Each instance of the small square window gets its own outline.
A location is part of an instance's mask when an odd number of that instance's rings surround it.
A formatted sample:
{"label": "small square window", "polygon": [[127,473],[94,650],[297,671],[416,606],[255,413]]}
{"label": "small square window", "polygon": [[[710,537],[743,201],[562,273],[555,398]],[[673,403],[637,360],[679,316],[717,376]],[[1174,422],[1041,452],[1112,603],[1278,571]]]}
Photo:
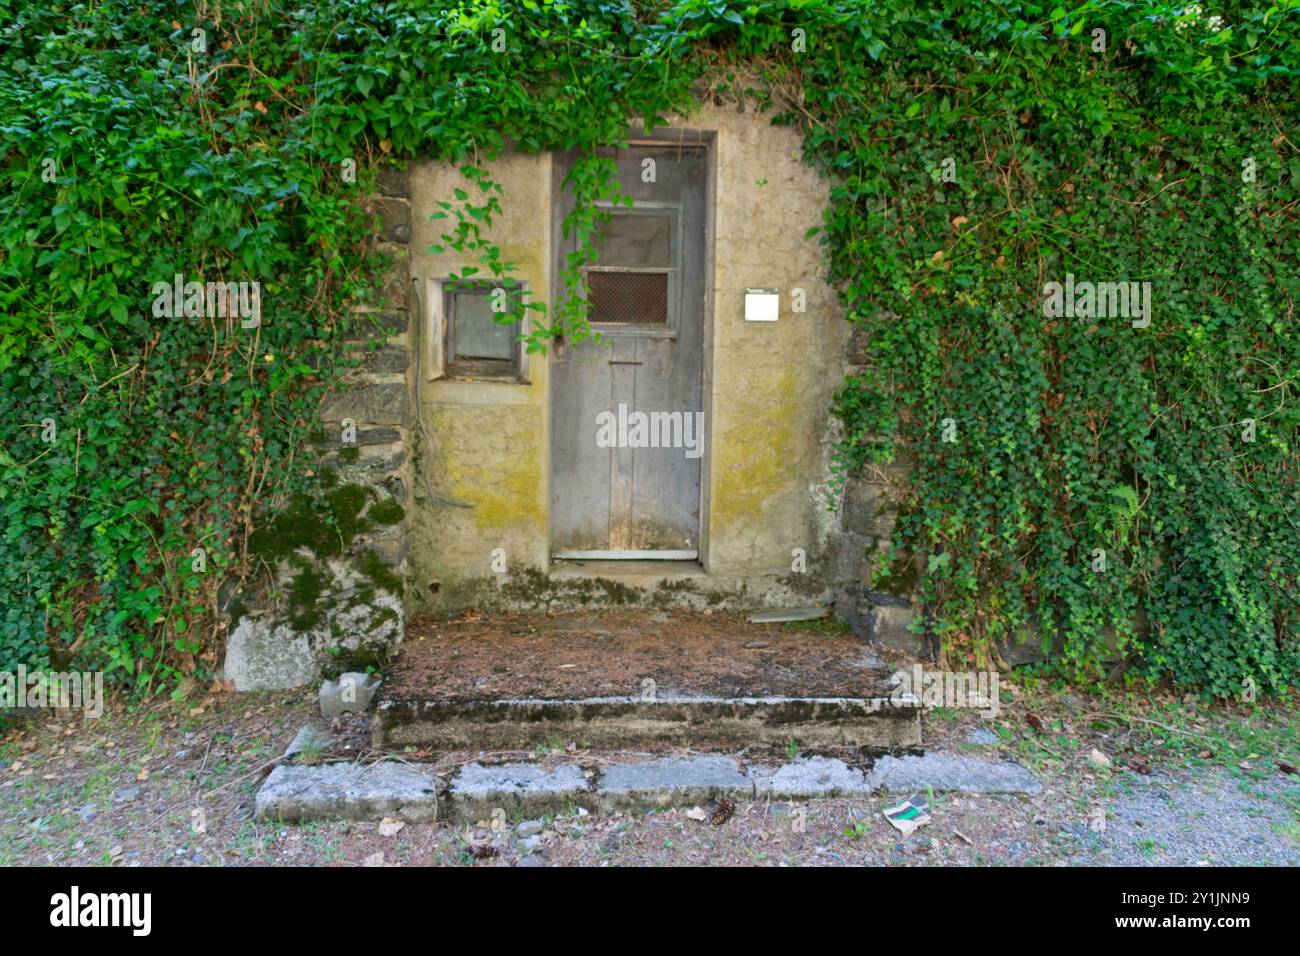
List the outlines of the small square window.
{"label": "small square window", "polygon": [[480,377],[516,379],[520,373],[519,347],[520,321],[522,314],[522,290],[487,282],[456,282],[444,286],[445,350],[446,371],[451,376],[476,378]]}
{"label": "small square window", "polygon": [[630,209],[608,209],[608,219],[597,227],[593,243],[595,262],[583,268],[587,292],[587,318],[592,325],[622,335],[671,336],[675,334],[678,305],[678,276],[681,266],[679,234],[680,207],[668,204],[648,204]]}

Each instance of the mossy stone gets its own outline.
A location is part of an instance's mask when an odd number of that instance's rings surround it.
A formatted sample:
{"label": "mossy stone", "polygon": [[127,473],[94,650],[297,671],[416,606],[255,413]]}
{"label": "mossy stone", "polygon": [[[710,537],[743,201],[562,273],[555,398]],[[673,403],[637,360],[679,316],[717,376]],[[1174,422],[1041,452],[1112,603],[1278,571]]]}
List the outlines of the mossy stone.
{"label": "mossy stone", "polygon": [[303,547],[320,556],[338,556],[357,534],[369,528],[369,524],[361,515],[369,499],[369,492],[359,485],[349,484],[330,490],[319,503],[301,492],[293,496],[284,510],[267,525],[256,530],[250,540],[250,548],[254,554],[270,560],[280,559]]}
{"label": "mossy stone", "polygon": [[298,630],[310,630],[320,622],[321,616],[319,600],[324,591],[327,577],[306,561],[298,562],[301,569],[289,585],[288,594],[291,624]]}
{"label": "mossy stone", "polygon": [[399,596],[403,594],[403,583],[401,579],[383,560],[374,550],[368,550],[358,558],[357,566],[359,571],[379,587]]}
{"label": "mossy stone", "polygon": [[367,519],[377,524],[384,525],[391,525],[396,524],[402,520],[405,514],[404,508],[393,498],[389,498],[372,505],[366,515]]}

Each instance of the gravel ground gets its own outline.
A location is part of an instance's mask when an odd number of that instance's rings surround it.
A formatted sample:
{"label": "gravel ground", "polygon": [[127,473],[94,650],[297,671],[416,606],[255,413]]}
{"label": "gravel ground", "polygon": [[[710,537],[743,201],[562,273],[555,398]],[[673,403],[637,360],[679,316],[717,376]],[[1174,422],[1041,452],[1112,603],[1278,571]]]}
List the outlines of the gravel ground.
{"label": "gravel ground", "polygon": [[[1018,760],[1042,780],[1046,792],[1034,797],[933,794],[932,822],[904,838],[880,814],[890,797],[798,803],[740,803],[720,826],[692,818],[687,807],[642,815],[588,816],[455,828],[430,823],[386,829],[375,823],[285,825],[252,820],[252,800],[266,773],[314,709],[314,701],[302,696],[216,694],[196,706],[167,704],[127,713],[113,710],[99,721],[37,721],[0,735],[0,865],[703,865],[1300,865],[1300,779],[1286,770],[1297,762],[1295,710],[1279,705],[1247,712],[1190,705],[1185,699],[1102,701],[1079,696],[1017,689],[998,720],[982,721],[968,713],[937,711],[925,717],[926,748]],[[335,760],[374,757],[368,750],[367,717],[357,716],[336,723]],[[441,755],[436,766],[445,772],[478,754]],[[404,753],[401,760],[430,760],[429,754]]]}
{"label": "gravel ground", "polygon": [[1175,865],[1300,865],[1300,786],[1280,780],[1247,783],[1220,770],[1199,778],[1136,778],[1130,792],[1109,808],[1105,834],[1084,844],[1078,862],[1108,866]]}

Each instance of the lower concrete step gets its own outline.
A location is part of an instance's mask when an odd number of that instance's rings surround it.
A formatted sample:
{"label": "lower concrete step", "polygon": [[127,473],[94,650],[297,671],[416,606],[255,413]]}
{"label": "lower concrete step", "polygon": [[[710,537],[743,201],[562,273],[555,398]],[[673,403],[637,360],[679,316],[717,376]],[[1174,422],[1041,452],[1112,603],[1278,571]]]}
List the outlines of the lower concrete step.
{"label": "lower concrete step", "polygon": [[1032,774],[1016,763],[957,754],[905,754],[869,758],[857,765],[821,756],[803,757],[781,764],[754,762],[736,755],[706,754],[656,756],[621,754],[603,754],[525,762],[467,763],[440,773],[428,765],[369,764],[281,765],[270,776],[255,800],[259,819],[294,821],[317,819],[379,820],[388,816],[411,822],[438,820],[459,823],[580,813],[636,812],[667,807],[692,807],[718,799],[790,801],[840,797],[865,798],[877,794],[912,794],[927,790],[1038,795],[1044,790]]}
{"label": "lower concrete step", "polygon": [[261,819],[277,819],[293,822],[316,819],[378,820],[390,816],[411,822],[431,821],[438,819],[438,782],[436,776],[421,768],[388,763],[361,765],[339,763],[317,766],[282,765],[275,768],[257,794],[254,812]]}
{"label": "lower concrete step", "polygon": [[449,621],[430,618],[410,622],[401,654],[386,677],[372,723],[374,746],[385,751],[410,746],[434,750],[524,750],[545,744],[609,750],[680,745],[696,749],[787,748],[793,741],[802,751],[859,748],[886,750],[920,745],[920,710],[890,688],[886,669],[857,638],[823,621],[807,626],[749,622],[743,614],[638,611],[584,612],[561,615],[519,614]]}

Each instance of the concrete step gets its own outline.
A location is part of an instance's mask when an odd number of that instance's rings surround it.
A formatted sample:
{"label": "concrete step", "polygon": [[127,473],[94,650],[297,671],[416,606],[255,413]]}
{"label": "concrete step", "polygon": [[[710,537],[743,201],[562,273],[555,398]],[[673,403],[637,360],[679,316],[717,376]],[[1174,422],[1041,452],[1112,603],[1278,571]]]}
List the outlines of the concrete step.
{"label": "concrete step", "polygon": [[630,697],[577,699],[435,700],[382,699],[372,719],[374,747],[386,751],[410,745],[433,750],[523,750],[557,741],[584,749],[623,749],[657,745],[690,747],[696,749],[786,748],[793,740],[802,749],[862,748],[884,750],[921,745],[919,708],[894,706],[889,698],[745,697],[658,697],[653,701]]}
{"label": "concrete step", "polygon": [[505,615],[459,620],[418,619],[409,623],[403,649],[385,679],[372,722],[373,746],[384,751],[410,746],[433,750],[526,750],[540,745],[573,744],[582,749],[619,750],[681,746],[699,750],[784,749],[793,741],[804,750],[863,748],[882,751],[920,745],[920,710],[893,694],[886,669],[855,636],[817,624],[811,630],[780,623],[753,623],[742,614],[637,611],[589,611],[562,615]]}
{"label": "concrete step", "polygon": [[258,819],[297,821],[313,819],[378,820],[388,816],[412,822],[439,820],[460,823],[586,813],[637,812],[659,808],[699,806],[718,799],[787,801],[940,791],[1039,795],[1043,787],[1026,769],[1012,762],[957,754],[911,754],[887,755],[853,763],[821,756],[801,757],[785,763],[763,763],[736,755],[689,755],[601,754],[523,762],[471,762],[440,774],[427,765],[372,764],[286,765],[275,769],[255,799]]}

